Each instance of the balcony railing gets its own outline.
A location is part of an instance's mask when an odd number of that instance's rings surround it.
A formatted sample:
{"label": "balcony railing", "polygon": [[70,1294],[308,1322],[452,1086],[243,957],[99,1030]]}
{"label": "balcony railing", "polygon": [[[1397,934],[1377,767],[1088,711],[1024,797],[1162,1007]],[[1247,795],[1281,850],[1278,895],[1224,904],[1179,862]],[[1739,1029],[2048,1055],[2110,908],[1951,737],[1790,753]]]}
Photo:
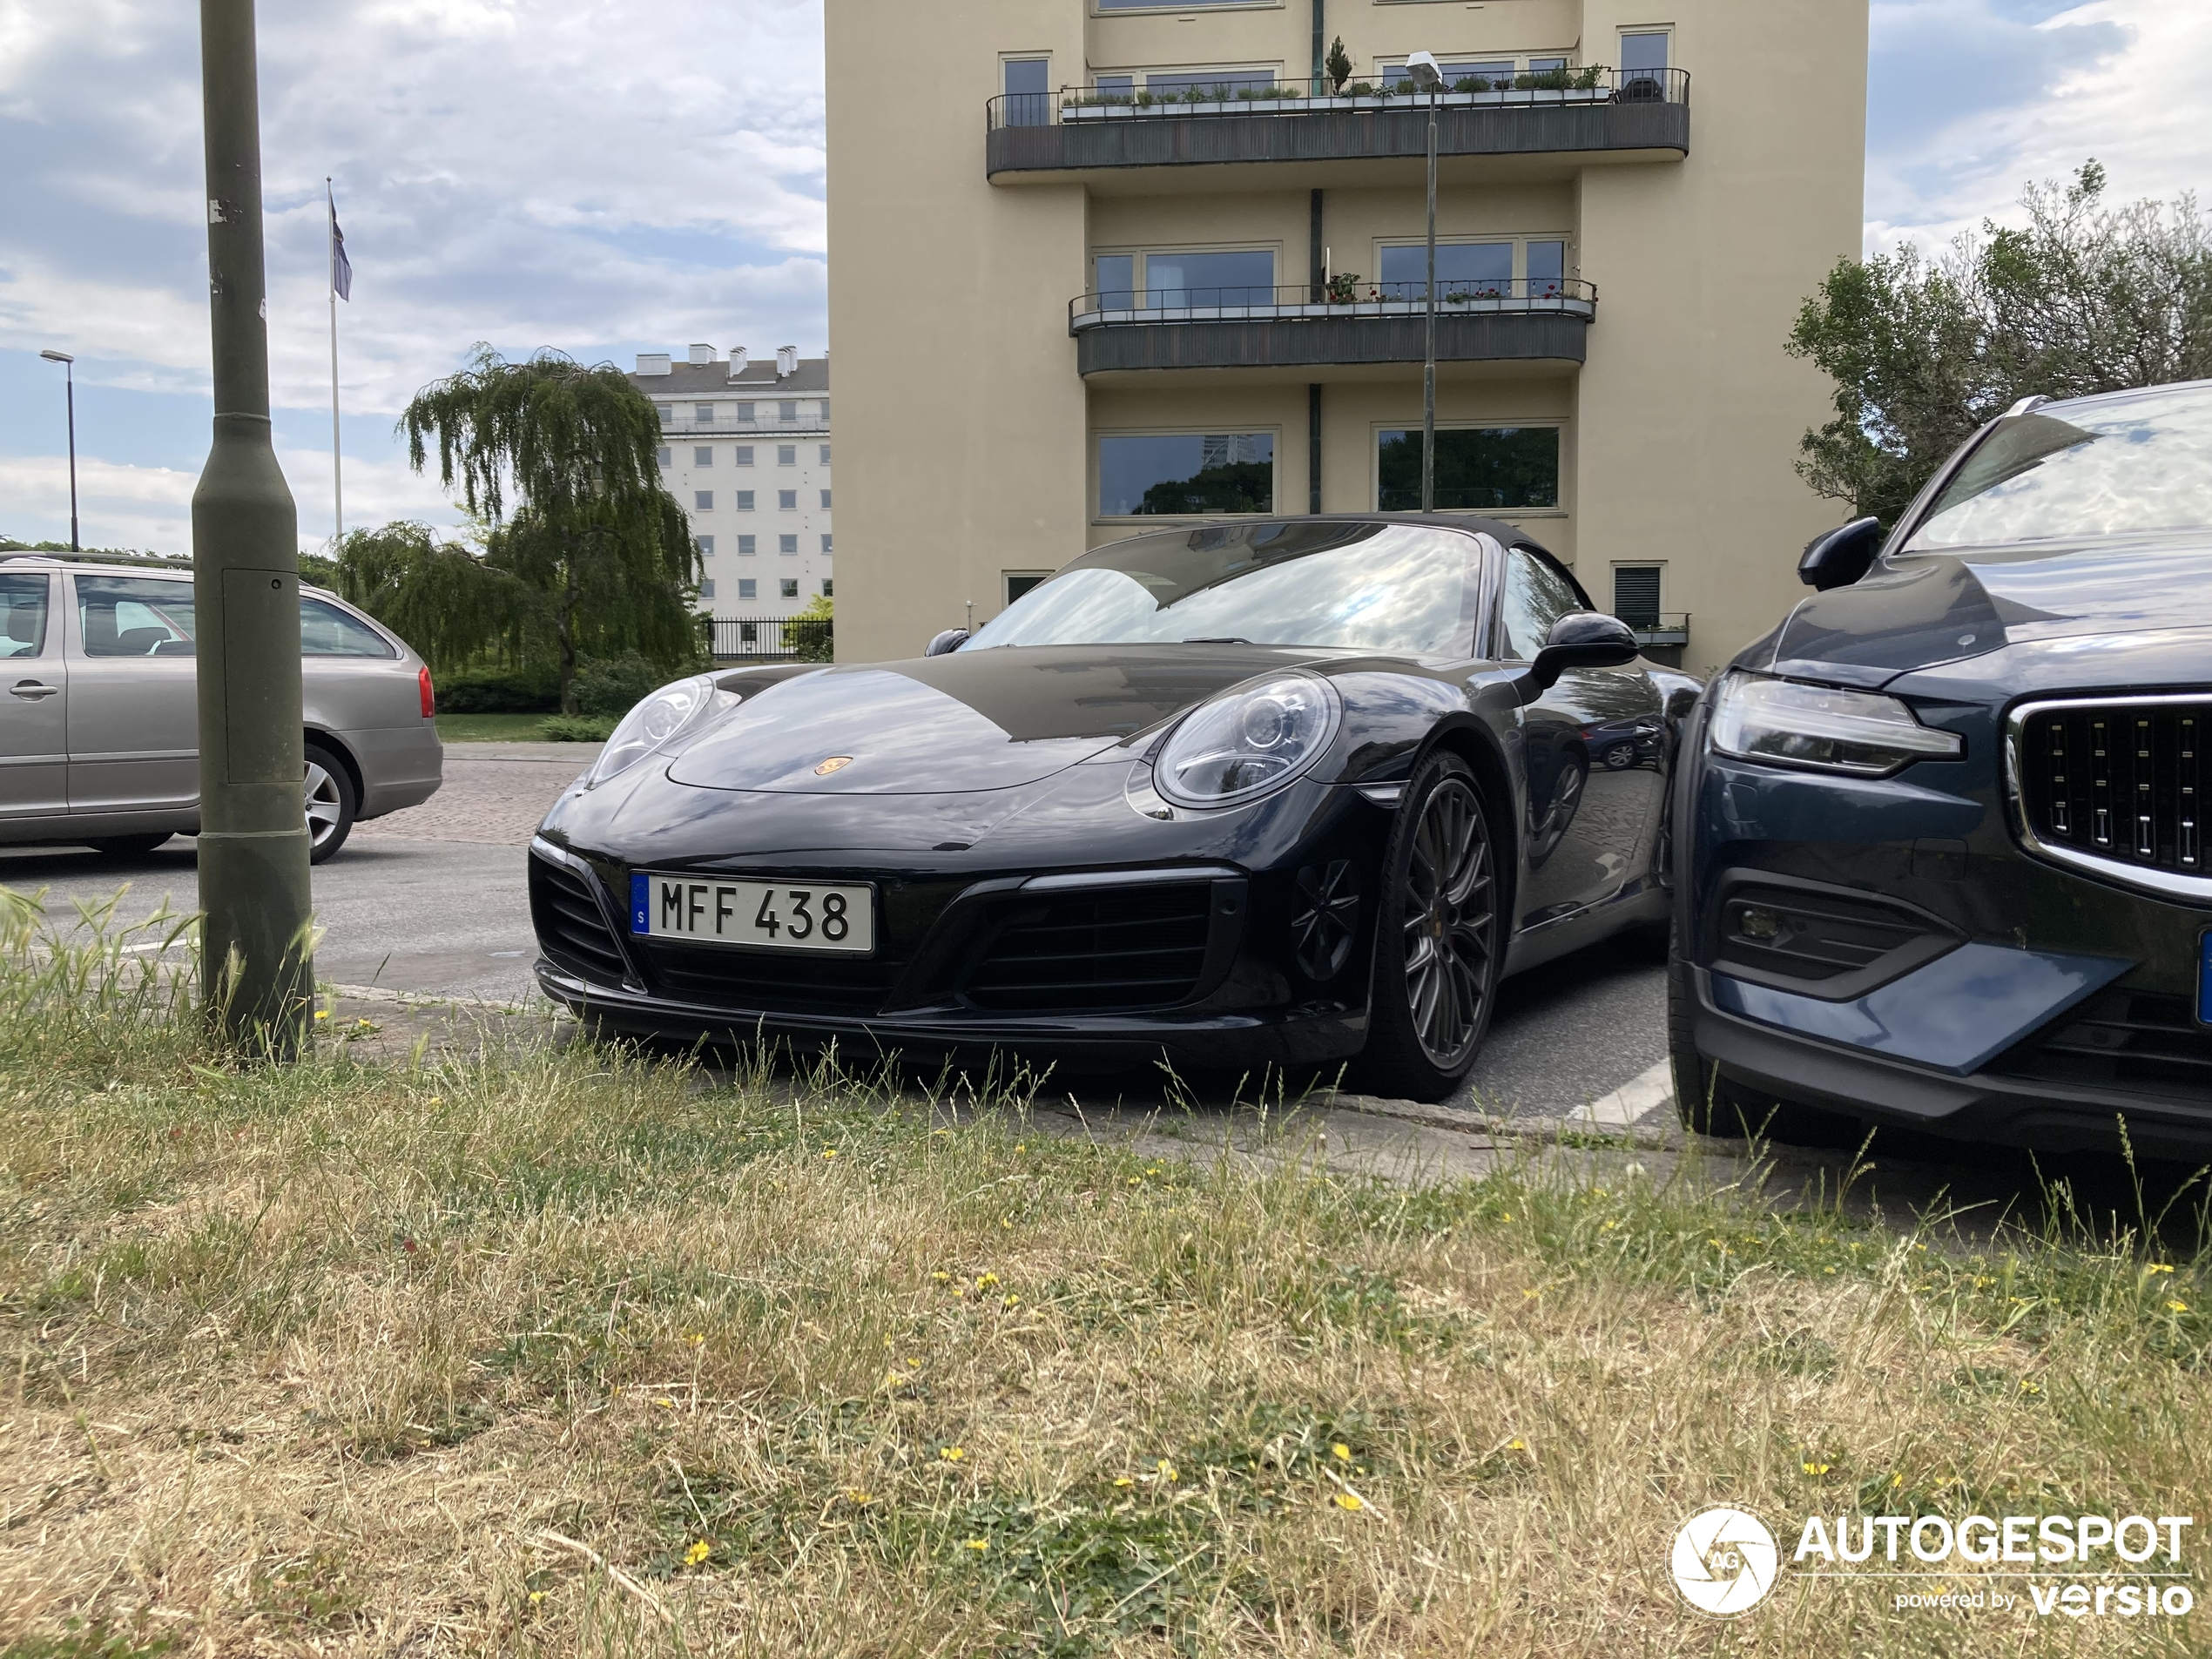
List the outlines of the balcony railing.
{"label": "balcony railing", "polygon": [[[1287,320],[1423,317],[1426,312],[1425,282],[1366,282],[1338,279],[1325,285],[1252,286],[1092,292],[1069,302],[1069,334],[1118,325]],[[1596,300],[1596,286],[1581,279],[1439,280],[1437,312],[1440,317],[1544,314],[1591,320]]]}
{"label": "balcony railing", "polygon": [[[1056,92],[1002,94],[988,100],[988,129],[1265,116],[1426,111],[1431,100],[1407,79],[1391,83],[1350,81],[1339,91],[1308,82],[1271,83],[1230,74],[1220,82],[1158,93],[1117,84],[1066,87]],[[1689,72],[1678,69],[1628,71],[1595,67],[1517,75],[1510,81],[1467,78],[1435,97],[1440,111],[1624,105],[1687,105]]]}
{"label": "balcony railing", "polygon": [[1639,644],[1646,646],[1681,646],[1688,643],[1690,613],[1648,613],[1626,616],[1620,618],[1629,624]]}

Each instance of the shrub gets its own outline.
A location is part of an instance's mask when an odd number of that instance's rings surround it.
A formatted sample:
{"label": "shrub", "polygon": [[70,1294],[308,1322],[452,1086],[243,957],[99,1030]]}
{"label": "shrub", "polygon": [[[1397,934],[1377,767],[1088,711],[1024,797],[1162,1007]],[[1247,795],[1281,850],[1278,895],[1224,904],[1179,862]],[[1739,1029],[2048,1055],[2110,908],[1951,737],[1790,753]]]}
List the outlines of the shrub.
{"label": "shrub", "polygon": [[610,736],[620,717],[555,714],[541,722],[538,728],[541,738],[548,741],[594,743],[605,742]]}
{"label": "shrub", "polygon": [[574,685],[577,710],[582,715],[617,718],[671,677],[632,650],[610,658],[583,659],[577,667]]}
{"label": "shrub", "polygon": [[437,698],[440,712],[458,714],[554,712],[559,708],[558,673],[549,669],[471,669],[437,678]]}

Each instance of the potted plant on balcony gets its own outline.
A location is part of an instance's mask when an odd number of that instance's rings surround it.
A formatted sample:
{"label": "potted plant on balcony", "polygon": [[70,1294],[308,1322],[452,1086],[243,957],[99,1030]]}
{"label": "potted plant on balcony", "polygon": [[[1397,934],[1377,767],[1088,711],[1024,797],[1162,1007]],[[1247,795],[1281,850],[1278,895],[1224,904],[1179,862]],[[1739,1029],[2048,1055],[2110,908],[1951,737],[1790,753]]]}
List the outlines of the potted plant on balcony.
{"label": "potted plant on balcony", "polygon": [[1357,301],[1357,286],[1360,280],[1359,273],[1335,273],[1328,278],[1325,289],[1328,302],[1334,305],[1348,305]]}
{"label": "potted plant on balcony", "polygon": [[1352,73],[1352,66],[1339,34],[1333,41],[1324,61],[1324,67],[1332,93],[1341,94]]}

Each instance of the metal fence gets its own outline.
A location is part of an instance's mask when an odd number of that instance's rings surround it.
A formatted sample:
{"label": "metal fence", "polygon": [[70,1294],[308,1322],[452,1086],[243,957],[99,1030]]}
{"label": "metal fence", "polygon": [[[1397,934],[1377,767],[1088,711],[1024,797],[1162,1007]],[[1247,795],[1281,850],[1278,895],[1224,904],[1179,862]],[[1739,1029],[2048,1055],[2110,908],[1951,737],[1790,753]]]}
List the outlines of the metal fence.
{"label": "metal fence", "polygon": [[[1170,85],[1136,87],[1128,78],[1047,92],[1005,93],[988,100],[989,129],[1159,119],[1308,114],[1344,111],[1426,111],[1431,96],[1416,90],[1412,80],[1348,80],[1341,88],[1311,81],[1281,82],[1226,71],[1215,78],[1177,75]],[[1509,78],[1461,77],[1434,98],[1440,110],[1688,102],[1689,72],[1676,68],[1628,70],[1591,67],[1518,73]]]}
{"label": "metal fence", "polygon": [[[1233,320],[1417,314],[1425,310],[1426,287],[1423,281],[1379,281],[1339,275],[1324,284],[1160,288],[1086,293],[1069,302],[1069,332],[1123,322]],[[1437,283],[1439,312],[1454,314],[1546,313],[1588,318],[1595,312],[1596,285],[1577,278],[1440,279]]]}
{"label": "metal fence", "polygon": [[701,618],[711,656],[718,662],[738,661],[830,662],[833,656],[833,622],[827,617],[744,618]]}

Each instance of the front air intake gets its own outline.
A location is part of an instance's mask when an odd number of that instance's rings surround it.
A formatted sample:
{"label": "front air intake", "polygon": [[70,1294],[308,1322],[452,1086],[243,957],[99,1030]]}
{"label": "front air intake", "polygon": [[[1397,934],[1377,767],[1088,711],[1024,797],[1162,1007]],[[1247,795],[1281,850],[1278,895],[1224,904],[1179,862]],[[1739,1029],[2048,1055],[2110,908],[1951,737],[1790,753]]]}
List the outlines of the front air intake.
{"label": "front air intake", "polygon": [[629,975],[627,961],[588,879],[576,870],[534,853],[529,859],[530,904],[534,927],[542,950],[556,964],[596,983],[619,986]]}

